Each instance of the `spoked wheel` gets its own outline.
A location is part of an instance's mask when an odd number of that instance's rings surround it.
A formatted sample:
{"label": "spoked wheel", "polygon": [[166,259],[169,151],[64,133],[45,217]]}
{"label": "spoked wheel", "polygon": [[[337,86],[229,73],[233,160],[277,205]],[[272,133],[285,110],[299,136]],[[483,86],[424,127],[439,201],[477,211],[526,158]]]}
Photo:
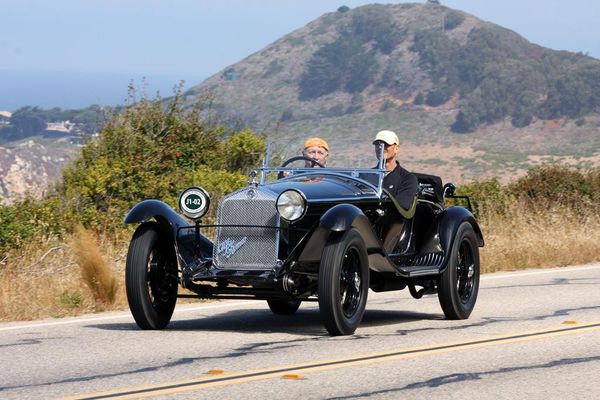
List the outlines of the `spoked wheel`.
{"label": "spoked wheel", "polygon": [[351,229],[341,236],[331,239],[325,246],[319,270],[318,295],[319,307],[324,325],[331,335],[348,335],[354,332],[362,320],[367,300],[369,284],[369,274],[367,253],[363,239],[357,230]]}
{"label": "spoked wheel", "polygon": [[157,223],[153,222],[148,222],[139,226],[134,234],[129,247],[127,258],[125,275],[127,296],[130,310],[138,326],[142,329],[148,330],[155,329],[162,329],[167,326],[173,313],[177,299],[178,282],[177,273],[177,267],[174,250],[169,241],[162,236]]}
{"label": "spoked wheel", "polygon": [[445,316],[449,319],[467,319],[474,308],[478,293],[480,273],[480,267],[479,254],[476,237],[472,227],[468,222],[463,222],[459,227],[452,247],[447,267],[443,274],[441,275],[438,287],[438,297]]}
{"label": "spoked wheel", "polygon": [[295,314],[301,304],[301,300],[267,300],[268,305],[270,309],[274,314],[283,315],[291,315]]}

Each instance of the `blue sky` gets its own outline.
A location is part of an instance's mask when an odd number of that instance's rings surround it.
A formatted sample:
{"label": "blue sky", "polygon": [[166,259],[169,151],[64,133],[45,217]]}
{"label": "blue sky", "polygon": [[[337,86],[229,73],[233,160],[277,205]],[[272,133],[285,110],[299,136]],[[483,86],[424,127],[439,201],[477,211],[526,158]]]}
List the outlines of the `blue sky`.
{"label": "blue sky", "polygon": [[[273,42],[282,36],[343,5],[354,7],[373,2],[354,0],[163,0],[0,0],[0,106],[1,110],[3,86],[5,94],[10,83],[15,84],[15,72],[19,76],[35,75],[45,81],[71,74],[113,76],[120,79],[147,77],[151,83],[163,79],[171,85],[181,78],[194,84]],[[529,0],[486,1],[482,0],[441,0],[443,5],[465,11],[513,30],[535,43],[556,49],[586,52],[600,59],[599,23],[600,19],[600,2],[589,0]]]}

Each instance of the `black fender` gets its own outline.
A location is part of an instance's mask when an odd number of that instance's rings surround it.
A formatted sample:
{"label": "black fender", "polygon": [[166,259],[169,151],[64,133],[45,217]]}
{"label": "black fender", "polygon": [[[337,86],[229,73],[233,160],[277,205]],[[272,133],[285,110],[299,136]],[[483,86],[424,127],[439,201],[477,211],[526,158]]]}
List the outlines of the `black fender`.
{"label": "black fender", "polygon": [[162,201],[150,199],[152,200],[145,200],[135,205],[128,213],[124,220],[124,224],[140,223],[148,220],[154,218],[165,232],[165,233],[169,233],[174,240],[178,235],[179,228],[192,226],[183,217],[178,214],[168,205]]}
{"label": "black fender", "polygon": [[313,232],[305,247],[300,254],[298,260],[305,262],[319,262],[325,246],[330,236],[336,234],[340,234],[352,228],[357,229],[363,238],[367,251],[369,255],[375,253],[380,254],[384,253],[380,242],[373,230],[369,221],[360,208],[350,204],[339,204],[326,211],[321,217],[318,226]]}
{"label": "black fender", "polygon": [[[191,246],[196,247],[192,245],[196,239],[194,228],[187,220],[177,213],[168,205],[160,200],[151,200],[145,200],[135,205],[126,216],[124,220],[125,224],[140,223],[152,219],[156,220],[163,231],[180,249]],[[212,255],[213,243],[203,235],[199,235],[199,249],[202,258],[210,257]],[[187,254],[187,252],[179,253],[185,260],[192,256]],[[183,247],[180,244],[186,243]]]}
{"label": "black fender", "polygon": [[454,240],[459,227],[463,222],[467,222],[471,224],[476,235],[479,247],[484,247],[484,239],[480,228],[473,214],[466,208],[458,206],[453,206],[445,209],[438,217],[438,231],[440,242],[445,255],[445,264],[447,263]]}

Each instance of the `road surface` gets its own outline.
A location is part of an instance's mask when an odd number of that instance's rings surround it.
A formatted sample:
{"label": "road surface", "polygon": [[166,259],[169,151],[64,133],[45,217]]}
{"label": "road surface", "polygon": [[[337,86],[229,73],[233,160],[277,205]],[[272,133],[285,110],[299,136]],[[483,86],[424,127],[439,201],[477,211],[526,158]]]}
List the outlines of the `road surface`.
{"label": "road surface", "polygon": [[416,301],[406,292],[370,293],[365,318],[354,336],[329,337],[322,326],[316,303],[303,304],[295,316],[275,316],[262,301],[228,301],[179,305],[168,329],[161,331],[140,331],[128,312],[97,314],[75,318],[0,324],[0,399],[79,398],[241,399],[422,399],[426,398],[495,399],[600,399],[600,264],[582,266],[484,275],[475,309],[469,320],[445,321],[435,294]]}

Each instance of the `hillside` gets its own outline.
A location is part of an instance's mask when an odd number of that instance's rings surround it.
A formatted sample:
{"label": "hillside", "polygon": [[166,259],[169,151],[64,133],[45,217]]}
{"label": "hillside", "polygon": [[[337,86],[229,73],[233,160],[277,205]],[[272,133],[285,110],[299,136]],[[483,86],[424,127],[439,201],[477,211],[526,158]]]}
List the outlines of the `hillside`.
{"label": "hillside", "polygon": [[554,160],[582,166],[599,165],[600,134],[600,62],[586,55],[552,50],[530,43],[516,33],[463,12],[434,4],[397,4],[393,5],[370,5],[352,9],[344,7],[323,16],[216,74],[185,94],[190,101],[209,92],[213,95],[215,109],[260,131],[275,132],[272,136],[288,154],[296,154],[303,136],[317,134],[333,142],[333,164],[371,157],[370,140],[377,130],[385,128],[397,130],[406,142],[401,156],[410,168],[424,170],[459,180],[484,175],[513,176],[531,165]]}
{"label": "hillside", "polygon": [[63,167],[76,156],[81,147],[64,138],[58,139],[45,139],[38,136],[23,141],[15,142],[0,146],[0,206],[28,195],[38,198],[47,193],[50,186],[60,178]]}
{"label": "hillside", "polygon": [[[463,182],[481,177],[498,176],[505,182],[524,173],[531,166],[552,162],[583,167],[600,166],[600,61],[579,53],[552,50],[531,43],[516,33],[463,12],[427,2],[423,4],[370,5],[352,9],[341,7],[286,35],[263,49],[224,69],[186,92],[183,97],[188,107],[209,94],[212,106],[229,126],[248,126],[256,131],[267,133],[285,156],[297,155],[304,137],[318,134],[329,141],[331,148],[330,165],[370,165],[373,158],[371,139],[380,128],[398,131],[403,142],[400,158],[409,169],[440,175],[445,180]],[[0,196],[7,202],[32,188],[38,191],[59,176],[62,166],[80,150],[77,146],[58,139],[35,137],[48,122],[69,120],[84,127],[83,131],[97,132],[104,110],[93,106],[80,110],[43,109],[24,107],[0,123]],[[29,138],[37,145],[29,146]]]}

